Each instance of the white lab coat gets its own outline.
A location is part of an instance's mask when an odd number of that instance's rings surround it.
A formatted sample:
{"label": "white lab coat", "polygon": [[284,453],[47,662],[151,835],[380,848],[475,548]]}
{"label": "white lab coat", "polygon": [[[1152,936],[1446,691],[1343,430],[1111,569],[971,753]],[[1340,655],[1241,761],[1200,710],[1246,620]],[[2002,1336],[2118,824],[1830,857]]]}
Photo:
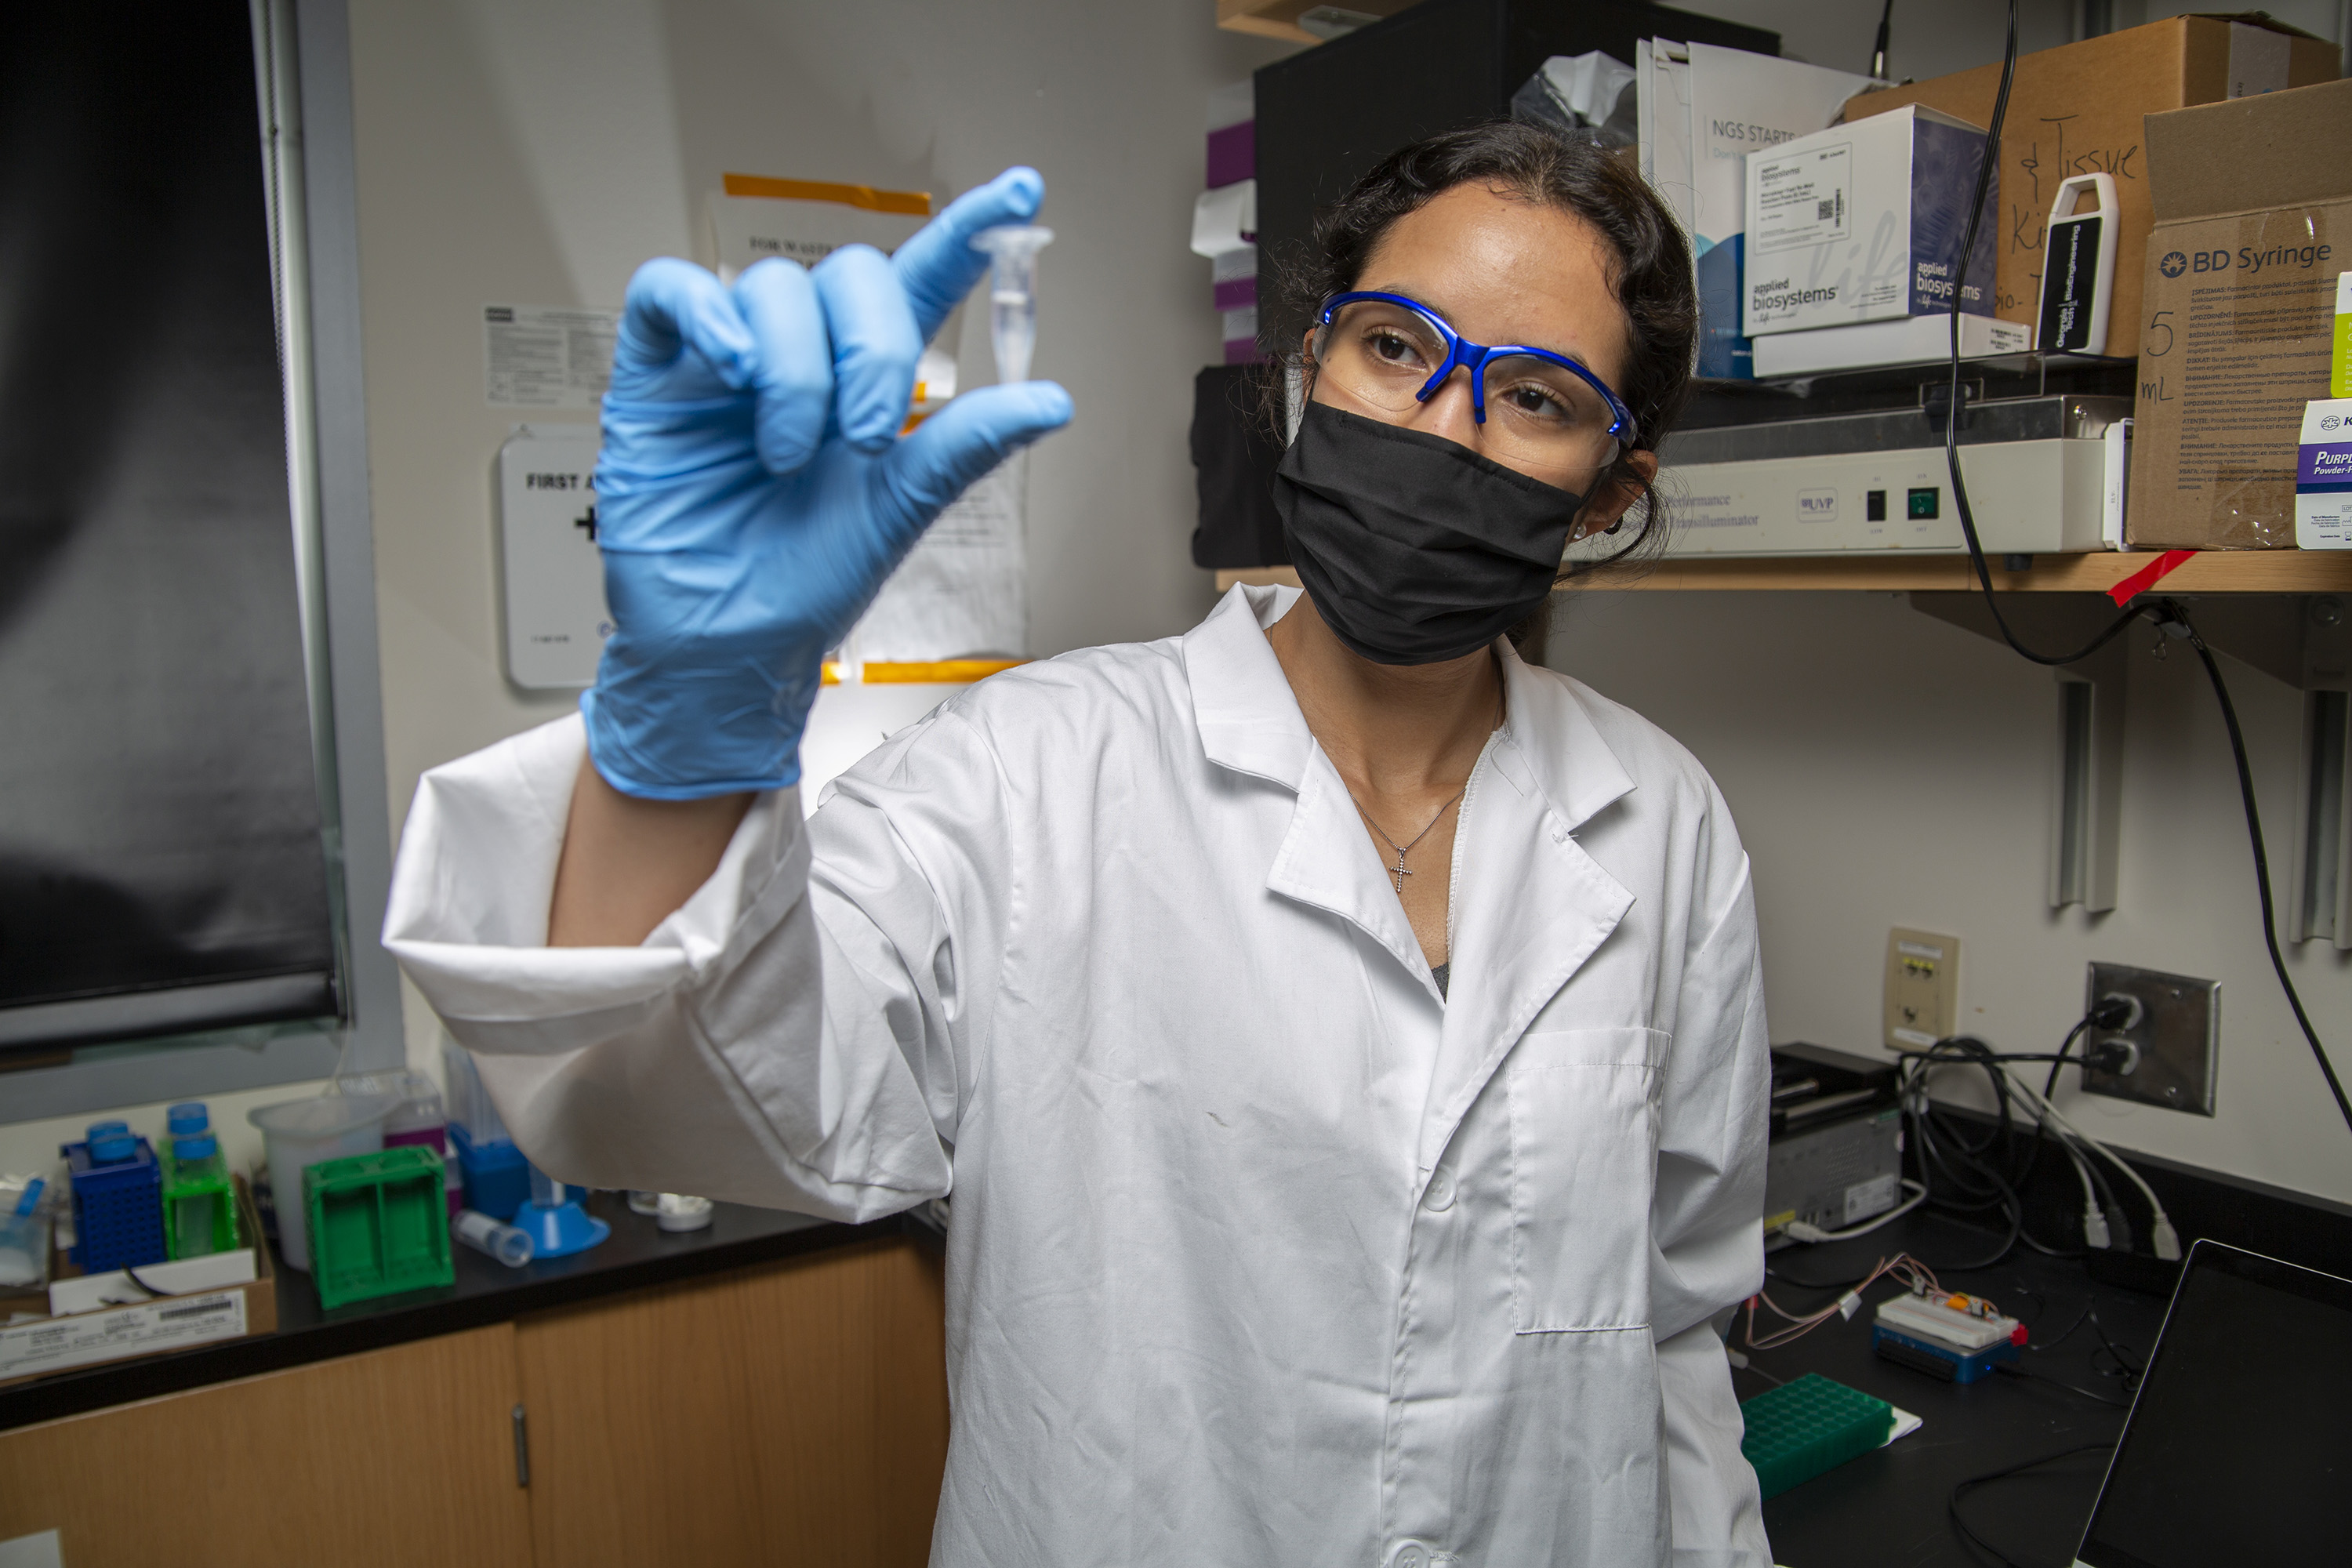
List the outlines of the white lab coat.
{"label": "white lab coat", "polygon": [[1723,801],[1694,758],[1653,725],[1575,682],[1502,652],[1508,710],[1470,779],[1456,832],[1449,1002],[1443,1000],[1339,773],[1310,736],[1264,633],[1292,594],[1239,588],[1182,638],[1083,651],[1000,675],[950,701],[846,773],[805,826],[792,791],[756,803],[709,882],[635,950],[545,949],[546,913],[583,734],[575,718],[545,726],[425,775],[396,870],[386,941],[479,1066],[521,1148],[561,1176],[868,1220],[953,1191],[947,1279],[952,1436],[932,1556],[935,1564],[1405,1568],[1770,1563],[1724,1354],[1706,1320],[1759,1288],[1768,1056],[1748,866]]}

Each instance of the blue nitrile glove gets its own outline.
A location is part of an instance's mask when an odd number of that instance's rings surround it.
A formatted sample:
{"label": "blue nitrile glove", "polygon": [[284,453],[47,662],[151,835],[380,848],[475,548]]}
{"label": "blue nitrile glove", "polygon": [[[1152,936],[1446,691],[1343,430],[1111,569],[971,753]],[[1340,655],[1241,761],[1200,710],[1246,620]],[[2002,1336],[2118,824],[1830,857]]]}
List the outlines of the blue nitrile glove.
{"label": "blue nitrile glove", "polygon": [[747,269],[730,292],[706,270],[675,258],[647,262],[631,280],[603,413],[603,447],[595,476],[598,532],[614,632],[604,648],[596,684],[582,700],[591,756],[603,777],[625,794],[662,800],[784,787],[799,780],[797,747],[827,649],[838,644],[933,518],[1008,454],[1069,421],[1069,396],[1050,382],[991,387],[959,396],[902,439],[920,348],[989,264],[968,242],[982,228],[1032,219],[1045,190],[1035,171],[1018,167],[961,197],[888,258],[868,246],[844,247],[811,270],[772,258]]}

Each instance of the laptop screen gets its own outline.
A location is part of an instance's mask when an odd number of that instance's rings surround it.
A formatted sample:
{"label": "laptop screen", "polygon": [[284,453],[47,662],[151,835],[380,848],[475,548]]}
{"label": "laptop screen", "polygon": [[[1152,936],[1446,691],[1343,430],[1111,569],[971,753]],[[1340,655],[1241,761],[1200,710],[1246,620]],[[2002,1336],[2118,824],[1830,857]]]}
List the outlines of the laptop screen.
{"label": "laptop screen", "polygon": [[2205,1241],[2193,1248],[2077,1558],[2090,1568],[2200,1568],[2226,1563],[2297,1563],[2343,1560],[2352,1520],[2352,1282]]}

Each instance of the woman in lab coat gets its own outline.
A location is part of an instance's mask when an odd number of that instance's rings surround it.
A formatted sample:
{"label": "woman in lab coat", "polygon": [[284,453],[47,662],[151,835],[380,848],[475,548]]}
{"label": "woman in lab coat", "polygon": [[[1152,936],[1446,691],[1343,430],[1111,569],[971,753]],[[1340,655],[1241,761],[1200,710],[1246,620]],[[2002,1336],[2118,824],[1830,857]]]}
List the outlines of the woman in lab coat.
{"label": "woman in lab coat", "polygon": [[1686,250],[1658,201],[1613,158],[1530,128],[1496,125],[1406,148],[1367,175],[1323,225],[1297,356],[1308,399],[1278,494],[1307,594],[1241,587],[1181,637],[1073,653],[991,678],[880,746],[803,823],[793,750],[822,656],[940,505],[1070,408],[1047,383],[982,390],[899,439],[916,350],[978,274],[970,234],[1035,212],[1043,183],[1018,170],[964,198],[893,258],[841,251],[813,271],[762,262],[730,290],[682,262],[651,263],[631,287],[597,486],[615,635],[582,717],[551,723],[426,774],[407,821],[386,940],[478,1066],[522,1149],[562,1177],[870,1220],[953,1192],[947,1280],[952,1436],[932,1555],[938,1564],[1769,1564],[1724,1352],[1706,1321],[1759,1288],[1767,1048],[1748,866],[1721,795],[1673,739],[1571,679],[1522,663],[1501,632],[1541,605],[1568,539],[1639,521],[1656,443],[1685,399],[1696,317]]}

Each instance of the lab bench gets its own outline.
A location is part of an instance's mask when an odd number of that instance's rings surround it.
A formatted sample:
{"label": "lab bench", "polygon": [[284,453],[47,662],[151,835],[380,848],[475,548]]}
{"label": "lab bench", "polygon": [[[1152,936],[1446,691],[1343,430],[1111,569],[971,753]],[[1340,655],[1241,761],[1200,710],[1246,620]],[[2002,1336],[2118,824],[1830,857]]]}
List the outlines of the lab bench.
{"label": "lab bench", "polygon": [[[2168,1303],[2165,1298],[2095,1282],[2079,1261],[2043,1257],[2021,1244],[1995,1267],[1969,1270],[1939,1266],[1988,1256],[2000,1236],[1918,1212],[1865,1237],[1772,1253],[1765,1289],[1781,1308],[1801,1315],[1830,1304],[1879,1258],[1907,1251],[1933,1267],[1944,1286],[1989,1298],[2024,1323],[2032,1338],[2014,1373],[1957,1384],[1874,1354],[1872,1309],[1904,1288],[1888,1279],[1869,1288],[1851,1321],[1834,1318],[1780,1349],[1748,1352],[1749,1369],[1733,1371],[1734,1391],[1744,1400],[1811,1372],[1869,1394],[1923,1418],[1921,1428],[1765,1501],[1764,1515],[1777,1561],[1800,1568],[1901,1563],[1907,1568],[1981,1568],[1951,1523],[1947,1506],[1956,1484],[2015,1464],[2094,1445],[2112,1445],[2123,1427],[2128,1397],[2108,1344],[2144,1359],[2153,1348]],[[1974,1490],[1960,1504],[1976,1531],[2018,1562],[2071,1562],[2107,1466],[2103,1447]],[[1759,1310],[1756,1332],[1786,1325]],[[1731,1346],[1743,1347],[1745,1313],[1732,1329]]]}
{"label": "lab bench", "polygon": [[705,1232],[668,1235],[609,1194],[589,1204],[614,1231],[596,1249],[513,1269],[461,1247],[454,1285],[321,1311],[308,1276],[279,1268],[275,1332],[0,1388],[0,1541],[56,1528],[68,1565],[155,1560],[362,1564],[447,1560],[492,1564],[803,1561],[917,1564],[925,1560],[947,1443],[942,1257],[932,1233],[904,1218],[858,1227],[721,1203]]}
{"label": "lab bench", "polygon": [[[931,1233],[907,1218],[857,1227],[719,1204],[710,1230],[674,1237],[602,1194],[590,1205],[614,1231],[593,1251],[511,1269],[460,1248],[455,1286],[320,1311],[306,1277],[280,1269],[276,1333],[0,1388],[0,1539],[61,1527],[68,1564],[148,1560],[396,1563],[452,1552],[483,1564],[924,1561],[947,1443],[942,1258]],[[1990,1298],[2030,1330],[2025,1374],[1957,1385],[1873,1355],[1870,1310],[1896,1285],[1872,1286],[1852,1321],[1835,1319],[1731,1374],[1741,1398],[1814,1372],[1923,1417],[1922,1428],[1765,1502],[1776,1559],[1795,1568],[1975,1563],[1946,1514],[1955,1484],[2021,1461],[2115,1439],[2125,1418],[2110,1344],[2144,1357],[2155,1345],[2166,1299],[2094,1281],[2083,1264],[2018,1248],[1990,1268],[1949,1268],[1989,1252],[1999,1237],[1921,1211],[1861,1239],[1773,1252],[1765,1289],[1792,1313],[1825,1307],[1882,1257],[1907,1251],[1936,1268],[1944,1285]],[[2137,1160],[2184,1230],[2336,1269],[2352,1255],[2352,1214]],[[2095,1499],[2106,1456],[2095,1450],[1977,1491],[1962,1505],[1979,1531],[2020,1561],[2066,1561]],[[2063,1235],[2055,1213],[2029,1216],[2036,1235]]]}

